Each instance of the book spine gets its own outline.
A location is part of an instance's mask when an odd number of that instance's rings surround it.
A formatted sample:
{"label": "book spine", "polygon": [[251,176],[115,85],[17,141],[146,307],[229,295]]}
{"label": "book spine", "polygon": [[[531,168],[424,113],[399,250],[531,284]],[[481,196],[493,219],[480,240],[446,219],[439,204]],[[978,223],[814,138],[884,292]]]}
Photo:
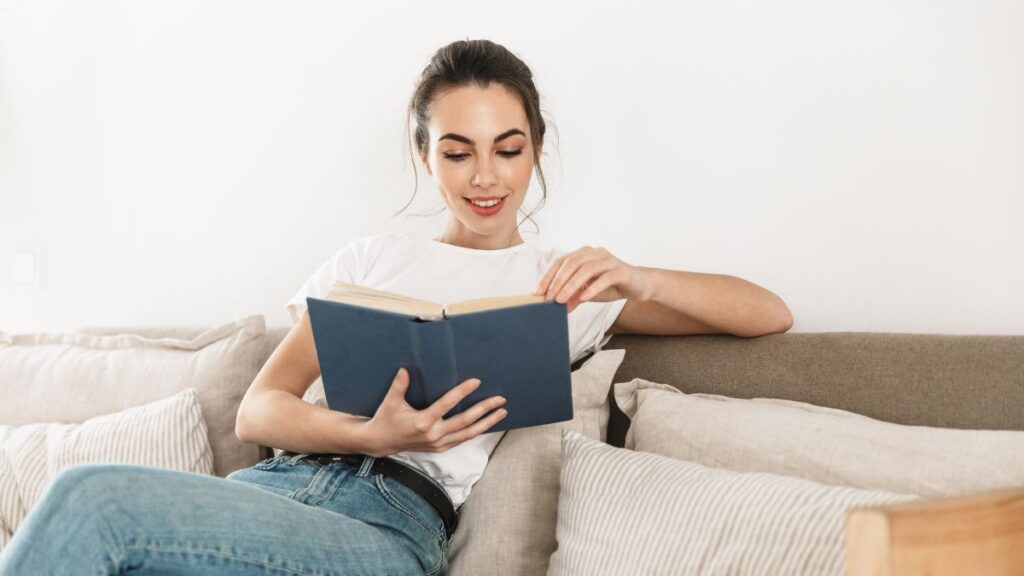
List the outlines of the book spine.
{"label": "book spine", "polygon": [[[454,338],[452,328],[452,322],[445,320],[441,322],[444,326],[444,332],[446,339],[446,347],[448,354],[450,370],[449,375],[449,388],[452,388],[459,384],[458,377],[459,372],[456,359]],[[458,403],[451,412],[458,414],[465,409],[464,400]]]}
{"label": "book spine", "polygon": [[[414,348],[423,376],[423,390],[426,406],[434,402],[458,383],[454,341],[450,321],[410,322],[415,332]],[[449,415],[460,412],[457,406]]]}
{"label": "book spine", "polygon": [[[445,374],[446,381],[442,393],[446,392],[460,383],[458,379],[459,372],[458,369],[452,323],[448,318],[436,323],[440,325],[440,336],[443,342],[441,346],[442,353],[446,355],[447,365],[447,371]],[[465,397],[447,414],[450,416],[457,414],[468,408]]]}
{"label": "book spine", "polygon": [[423,409],[428,405],[426,396],[425,373],[418,327],[421,325],[417,322],[408,322],[411,347],[414,362],[414,366],[406,367],[409,372],[409,385],[406,395],[406,401],[413,407],[417,409]]}

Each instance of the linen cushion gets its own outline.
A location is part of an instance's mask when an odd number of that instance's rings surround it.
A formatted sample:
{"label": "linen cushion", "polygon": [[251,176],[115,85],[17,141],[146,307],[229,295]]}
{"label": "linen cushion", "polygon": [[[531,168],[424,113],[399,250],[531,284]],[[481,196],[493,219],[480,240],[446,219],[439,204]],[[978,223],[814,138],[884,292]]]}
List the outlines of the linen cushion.
{"label": "linen cushion", "polygon": [[822,483],[927,496],[957,495],[1024,484],[1024,431],[965,430],[893,424],[850,412],[793,401],[776,399],[738,399],[706,394],[685,394],[674,387],[637,378],[614,386],[615,402],[632,421],[624,447],[695,462],[708,466],[746,472],[765,472],[800,477]]}
{"label": "linen cushion", "polygon": [[854,507],[882,505],[911,500],[914,496],[823,485],[803,479],[764,473],[741,473],[706,467],[696,463],[613,447],[568,430],[563,433],[563,462],[557,524],[558,549],[551,557],[548,575],[695,574],[844,574],[844,523],[847,510]]}
{"label": "linen cushion", "polygon": [[111,414],[93,417],[80,424],[40,423],[17,426],[0,426],[0,549],[4,546],[59,472],[74,465],[86,463],[125,463],[207,474],[213,473],[213,457],[196,389],[188,388],[166,398]]}
{"label": "linen cushion", "polygon": [[154,338],[133,334],[99,335],[80,332],[66,333],[0,334],[0,424],[17,425],[41,422],[77,423],[97,415],[108,414],[163,398],[189,387],[196,388],[208,428],[216,475],[222,476],[261,460],[257,444],[241,443],[233,432],[239,402],[264,362],[264,319],[262,315],[251,315],[211,328],[192,338]]}
{"label": "linen cushion", "polygon": [[603,440],[608,420],[608,393],[615,374],[625,355],[624,349],[598,351],[572,373],[573,420],[569,421],[507,431],[492,453],[486,469],[460,510],[460,524],[454,535],[449,556],[449,572],[452,576],[501,574],[522,575],[544,574],[548,560],[555,547],[555,531],[561,461],[561,430],[574,430],[589,438]]}

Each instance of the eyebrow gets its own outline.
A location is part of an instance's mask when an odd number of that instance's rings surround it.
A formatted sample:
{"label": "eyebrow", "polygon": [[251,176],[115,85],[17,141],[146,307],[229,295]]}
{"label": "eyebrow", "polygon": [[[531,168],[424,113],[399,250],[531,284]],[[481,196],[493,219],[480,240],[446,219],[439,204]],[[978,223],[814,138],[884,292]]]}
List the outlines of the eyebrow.
{"label": "eyebrow", "polygon": [[[454,140],[460,142],[471,145],[476,144],[473,140],[461,135],[454,133],[447,133],[437,139],[440,141],[446,139]],[[524,132],[516,128],[514,128],[501,133],[492,142],[497,143],[502,140],[517,134],[525,136]]]}

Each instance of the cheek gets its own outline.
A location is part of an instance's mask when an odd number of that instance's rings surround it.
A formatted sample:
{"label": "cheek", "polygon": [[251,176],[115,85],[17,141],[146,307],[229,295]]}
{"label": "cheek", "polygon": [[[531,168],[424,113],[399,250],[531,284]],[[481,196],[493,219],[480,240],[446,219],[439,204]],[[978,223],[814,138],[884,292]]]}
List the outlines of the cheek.
{"label": "cheek", "polygon": [[524,155],[506,163],[502,172],[502,178],[506,185],[516,188],[521,188],[528,185],[532,174],[532,164],[529,158]]}
{"label": "cheek", "polygon": [[436,167],[434,171],[434,176],[444,189],[448,190],[455,189],[457,190],[464,186],[470,177],[464,167],[450,162],[443,162]]}

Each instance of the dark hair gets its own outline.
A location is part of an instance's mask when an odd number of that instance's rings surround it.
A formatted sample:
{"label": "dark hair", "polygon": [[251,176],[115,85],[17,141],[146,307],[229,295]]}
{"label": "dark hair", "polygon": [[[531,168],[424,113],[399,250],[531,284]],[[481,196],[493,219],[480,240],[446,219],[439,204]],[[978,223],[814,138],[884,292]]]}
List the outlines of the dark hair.
{"label": "dark hair", "polygon": [[[540,161],[540,147],[544,140],[546,124],[541,112],[539,96],[534,84],[532,72],[523,61],[503,46],[488,40],[480,39],[455,41],[437,50],[421,74],[408,106],[406,128],[407,138],[413,118],[416,125],[414,134],[409,138],[413,144],[410,150],[413,165],[414,181],[413,199],[418,185],[418,175],[414,151],[423,154],[429,150],[429,129],[431,106],[436,98],[446,92],[460,87],[475,86],[486,88],[492,83],[501,84],[517,95],[522,103],[529,123],[529,131],[534,153],[534,164],[543,194],[542,199],[535,210],[526,215],[526,220],[544,205],[547,195],[547,187]],[[410,205],[412,199],[396,215]]]}

